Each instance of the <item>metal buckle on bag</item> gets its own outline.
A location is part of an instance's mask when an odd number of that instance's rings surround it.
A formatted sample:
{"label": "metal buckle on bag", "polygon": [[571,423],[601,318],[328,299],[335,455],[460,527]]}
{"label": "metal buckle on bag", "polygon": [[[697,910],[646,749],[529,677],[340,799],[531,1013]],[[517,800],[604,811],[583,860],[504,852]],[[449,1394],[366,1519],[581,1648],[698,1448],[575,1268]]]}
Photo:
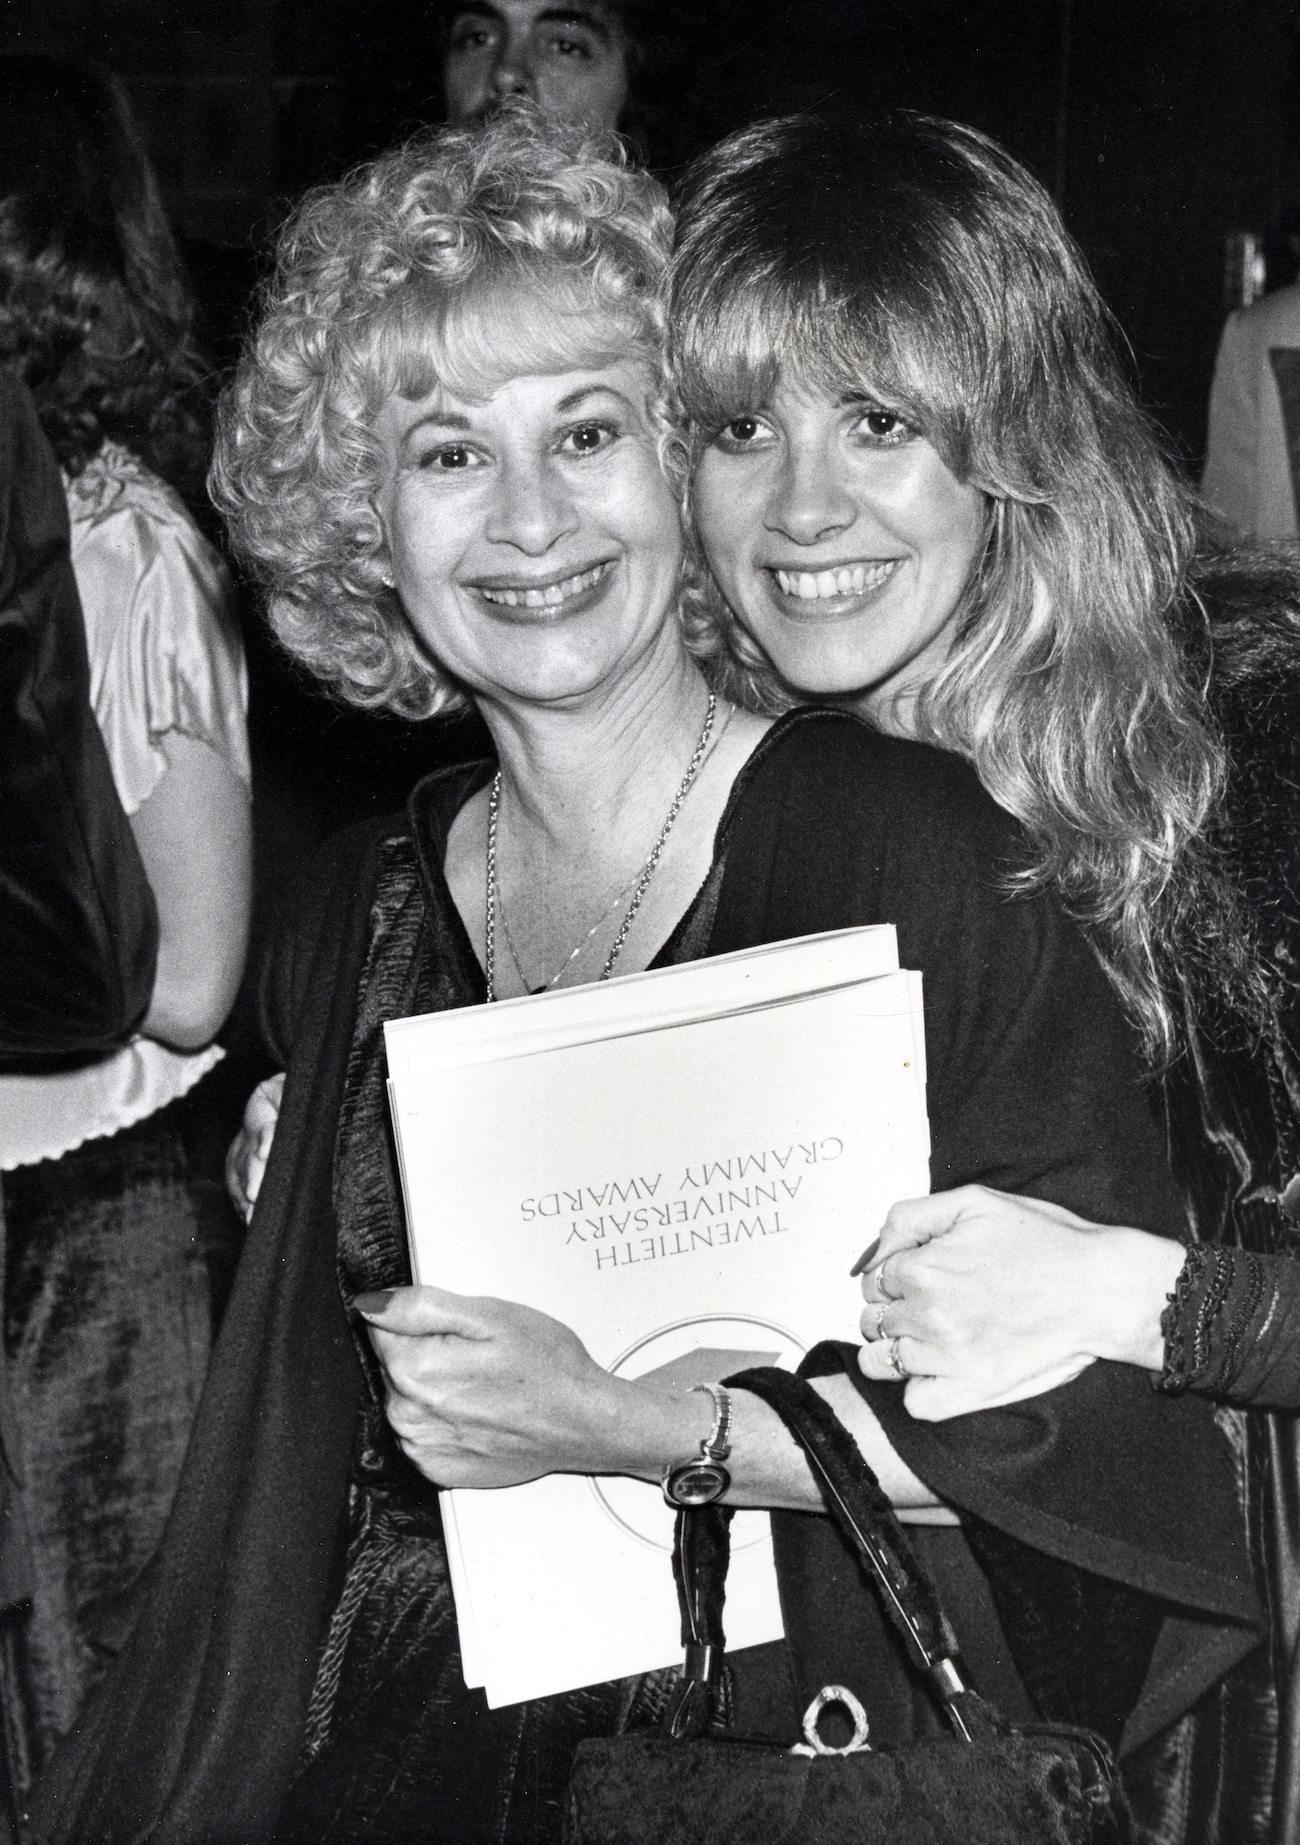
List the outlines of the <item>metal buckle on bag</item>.
{"label": "metal buckle on bag", "polygon": [[685,1680],[715,1684],[719,1678],[723,1655],[723,1648],[719,1646],[694,1643],[686,1643],[682,1675]]}
{"label": "metal buckle on bag", "polygon": [[[806,1741],[792,1745],[788,1753],[809,1757],[826,1756],[844,1756],[859,1752],[871,1752],[867,1739],[869,1727],[867,1714],[862,1704],[852,1691],[843,1686],[833,1685],[823,1688],[809,1706],[803,1720],[803,1731]],[[823,1710],[834,1704],[843,1705],[853,1722],[853,1736],[847,1744],[839,1747],[828,1745],[820,1735],[818,1726]]]}

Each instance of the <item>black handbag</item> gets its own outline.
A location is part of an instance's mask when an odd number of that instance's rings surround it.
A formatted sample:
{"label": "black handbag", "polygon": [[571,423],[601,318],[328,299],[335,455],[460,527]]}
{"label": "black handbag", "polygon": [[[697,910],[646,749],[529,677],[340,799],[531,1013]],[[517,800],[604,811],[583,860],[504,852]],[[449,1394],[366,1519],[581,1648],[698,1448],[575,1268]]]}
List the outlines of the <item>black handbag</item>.
{"label": "black handbag", "polygon": [[[1113,1756],[1102,1739],[1085,1730],[1055,1725],[1014,1726],[967,1684],[954,1633],[883,1492],[856,1444],[822,1397],[803,1380],[775,1369],[756,1369],[727,1380],[768,1401],[803,1448],[831,1513],[849,1540],[917,1669],[924,1675],[952,1729],[893,1750],[872,1750],[866,1713],[851,1690],[827,1685],[806,1712],[803,1743],[787,1746],[717,1734],[724,1642],[721,1618],[729,1550],[729,1513],[715,1505],[679,1512],[674,1560],[687,1656],[682,1678],[659,1728],[584,1742],[578,1747],[570,1783],[564,1845],[1129,1845],[1132,1828]],[[833,1747],[820,1734],[822,1714],[836,1705],[853,1721],[852,1738]]]}

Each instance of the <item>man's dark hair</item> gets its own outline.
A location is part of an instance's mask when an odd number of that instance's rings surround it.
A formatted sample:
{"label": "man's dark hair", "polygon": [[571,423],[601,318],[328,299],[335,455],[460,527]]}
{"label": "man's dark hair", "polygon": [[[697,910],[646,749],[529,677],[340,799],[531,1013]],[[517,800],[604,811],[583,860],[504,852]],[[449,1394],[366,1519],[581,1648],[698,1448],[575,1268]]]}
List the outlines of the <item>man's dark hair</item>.
{"label": "man's dark hair", "polygon": [[[725,66],[723,52],[733,37],[727,21],[739,17],[740,0],[721,0],[705,6],[685,0],[603,0],[602,9],[618,21],[626,39],[630,96],[619,126],[639,159],[654,168],[675,169],[744,117],[723,101]],[[370,37],[370,68],[357,104],[367,123],[365,150],[372,153],[425,123],[441,120],[443,109],[441,71],[453,21],[464,8],[454,0],[436,0],[421,9],[401,0],[391,0],[386,18],[377,18]]]}

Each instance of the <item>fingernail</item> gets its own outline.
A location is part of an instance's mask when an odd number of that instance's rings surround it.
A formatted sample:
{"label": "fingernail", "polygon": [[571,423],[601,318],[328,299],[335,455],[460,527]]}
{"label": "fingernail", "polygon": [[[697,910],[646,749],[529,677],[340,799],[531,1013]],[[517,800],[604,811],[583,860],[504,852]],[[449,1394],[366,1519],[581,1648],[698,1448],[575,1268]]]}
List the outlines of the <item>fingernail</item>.
{"label": "fingernail", "polygon": [[878,1234],[862,1253],[849,1272],[851,1278],[860,1275],[867,1266],[879,1245],[880,1239]]}
{"label": "fingernail", "polygon": [[380,1315],[386,1310],[394,1297],[395,1290],[378,1290],[358,1295],[354,1300],[354,1308],[364,1316]]}

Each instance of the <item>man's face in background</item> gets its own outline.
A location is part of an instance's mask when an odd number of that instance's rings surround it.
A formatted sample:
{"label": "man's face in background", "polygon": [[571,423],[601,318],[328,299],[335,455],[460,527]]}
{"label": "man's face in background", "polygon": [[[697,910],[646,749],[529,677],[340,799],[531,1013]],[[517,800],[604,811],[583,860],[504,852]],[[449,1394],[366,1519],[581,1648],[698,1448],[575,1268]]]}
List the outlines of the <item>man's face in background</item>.
{"label": "man's face in background", "polygon": [[548,0],[474,0],[453,13],[443,71],[447,117],[453,124],[482,120],[508,96],[529,95],[547,115],[600,128],[615,128],[628,95],[626,42],[618,15],[609,6],[599,3],[553,4]]}

